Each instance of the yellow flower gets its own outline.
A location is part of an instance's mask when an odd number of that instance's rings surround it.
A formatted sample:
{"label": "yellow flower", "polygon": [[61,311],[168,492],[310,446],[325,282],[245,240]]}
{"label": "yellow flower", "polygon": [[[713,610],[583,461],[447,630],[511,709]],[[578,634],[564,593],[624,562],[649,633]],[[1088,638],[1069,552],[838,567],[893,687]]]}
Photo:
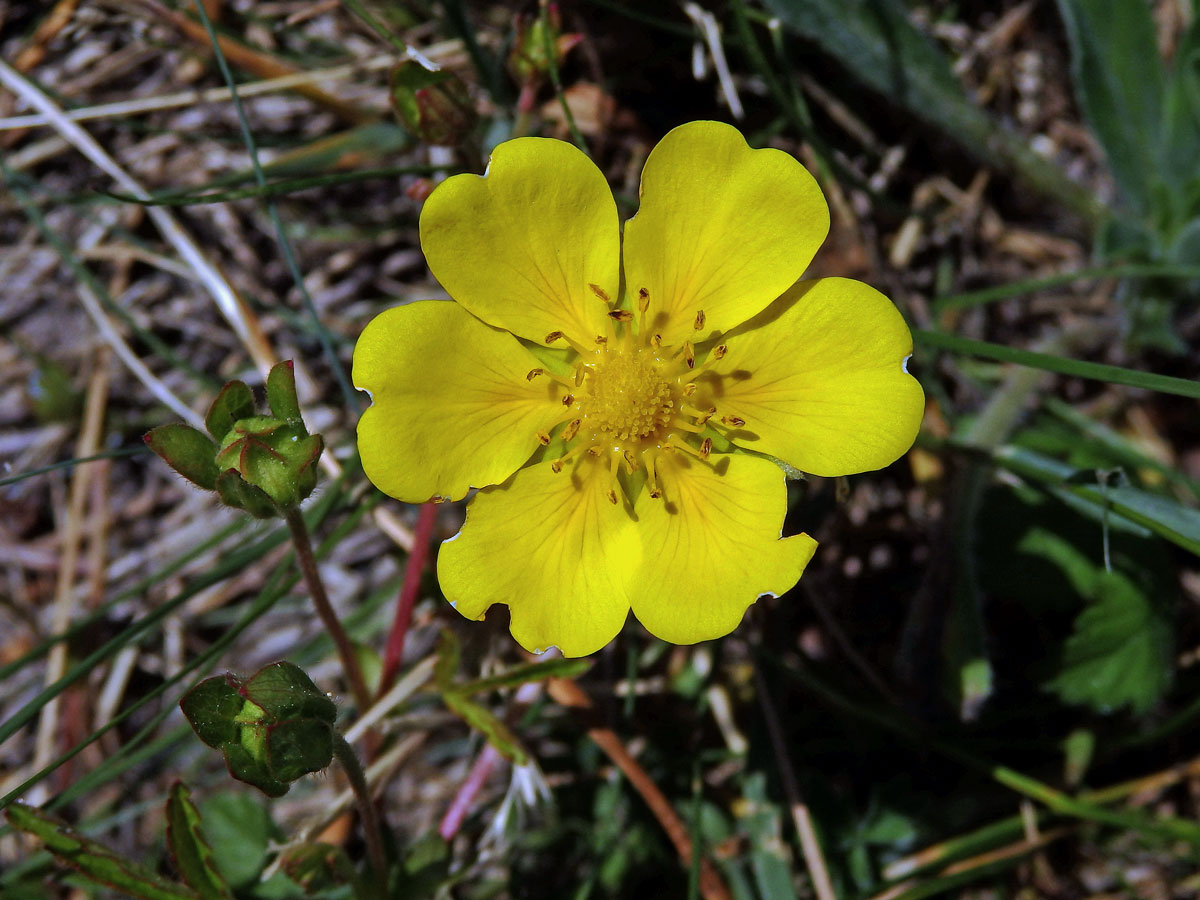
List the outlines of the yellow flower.
{"label": "yellow flower", "polygon": [[793,157],[774,149],[751,150],[734,127],[695,121],[671,131],[650,154],[642,173],[640,211],[621,228],[606,178],[579,149],[554,139],[517,138],[496,147],[485,176],[457,175],[435,189],[421,212],[420,239],[431,270],[456,302],[422,301],[387,310],[367,325],[354,351],[354,381],[374,398],[357,431],[365,473],[383,492],[402,500],[459,499],[478,486],[461,532],[441,546],[437,572],[445,595],[467,618],[480,619],[494,602],[509,605],[512,636],[530,651],[556,645],[567,657],[593,653],[620,632],[630,610],[650,632],[669,642],[691,643],[728,634],[759,595],[781,595],[796,583],[817,545],[807,534],[780,538],[786,504],[785,473],[775,459],[805,472],[832,477],[884,467],[904,453],[915,438],[924,405],[921,389],[904,368],[912,337],[890,300],[865,284],[835,277],[797,283],[829,230],[828,210],[816,181]]}

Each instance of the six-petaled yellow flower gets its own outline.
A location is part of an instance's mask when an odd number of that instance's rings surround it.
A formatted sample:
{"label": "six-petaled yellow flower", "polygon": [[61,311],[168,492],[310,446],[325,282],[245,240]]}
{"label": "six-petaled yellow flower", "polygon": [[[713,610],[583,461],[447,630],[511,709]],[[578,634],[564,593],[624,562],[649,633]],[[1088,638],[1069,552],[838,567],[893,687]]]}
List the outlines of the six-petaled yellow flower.
{"label": "six-petaled yellow flower", "polygon": [[831,477],[884,467],[904,453],[915,438],[923,407],[922,391],[903,366],[913,347],[909,330],[889,300],[867,285],[840,277],[798,282],[829,229],[828,209],[814,179],[795,159],[776,149],[751,150],[735,128],[712,121],[676,127],[651,153],[642,172],[639,212],[622,229],[606,179],[581,150],[557,140],[519,137],[496,147],[485,176],[457,175],[438,187],[423,206],[419,234],[430,269],[455,301],[418,301],[383,312],[366,327],[354,351],[354,381],[374,398],[357,431],[365,473],[381,490],[401,500],[460,499],[477,486],[462,532],[441,546],[437,571],[444,593],[462,615],[478,620],[494,602],[509,605],[511,634],[528,650],[558,646],[567,657],[592,653],[618,634],[630,610],[650,632],[669,642],[691,643],[728,634],[760,595],[784,593],[796,583],[817,546],[807,534],[781,538],[786,502],[784,463],[804,472]]}

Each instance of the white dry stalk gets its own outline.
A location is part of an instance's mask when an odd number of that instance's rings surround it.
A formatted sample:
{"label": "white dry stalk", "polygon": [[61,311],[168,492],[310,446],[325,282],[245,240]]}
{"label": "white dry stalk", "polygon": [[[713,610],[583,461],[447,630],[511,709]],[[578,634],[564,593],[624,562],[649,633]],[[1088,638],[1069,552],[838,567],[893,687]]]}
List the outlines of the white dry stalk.
{"label": "white dry stalk", "polygon": [[725,56],[718,23],[714,15],[690,0],[683,4],[683,10],[694,23],[702,36],[716,71],[723,96],[734,118],[740,120],[744,117],[744,110],[730,69]]}
{"label": "white dry stalk", "polygon": [[345,732],[344,737],[350,743],[354,743],[385,716],[427,682],[432,674],[437,659],[431,656],[414,665],[386,694],[377,701]]}

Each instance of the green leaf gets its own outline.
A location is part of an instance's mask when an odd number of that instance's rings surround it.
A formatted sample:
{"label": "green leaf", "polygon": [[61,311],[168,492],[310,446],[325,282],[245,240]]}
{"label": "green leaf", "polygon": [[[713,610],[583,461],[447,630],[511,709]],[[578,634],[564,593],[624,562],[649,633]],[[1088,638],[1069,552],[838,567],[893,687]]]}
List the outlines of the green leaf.
{"label": "green leaf", "polygon": [[553,677],[566,678],[574,678],[580,676],[591,667],[591,661],[586,659],[568,659],[560,658],[544,662],[537,662],[520,665],[499,674],[466,682],[452,687],[454,692],[464,696],[509,687],[518,687],[523,684]]}
{"label": "green leaf", "polygon": [[1200,555],[1200,511],[1184,506],[1176,500],[1127,485],[1106,486],[1096,483],[1074,483],[1082,473],[1071,466],[1022,448],[1008,446],[996,449],[994,459],[1003,467],[1033,481],[1057,487],[1062,493],[1085,499],[1101,513],[1106,508],[1136,524],[1141,525],[1194,554]]}
{"label": "green leaf", "polygon": [[1125,575],[1115,572],[1098,572],[1092,590],[1092,602],[1076,620],[1074,632],[1067,641],[1061,673],[1046,686],[1067,703],[1089,706],[1102,713],[1128,705],[1134,713],[1144,713],[1159,699],[1169,684],[1173,663],[1171,629],[1162,610]]}
{"label": "green leaf", "polygon": [[232,896],[224,879],[216,867],[212,850],[206,842],[200,828],[200,815],[190,799],[190,792],[186,786],[178,782],[171,789],[167,807],[167,842],[176,867],[182,878],[205,900],[231,900]]}
{"label": "green leaf", "polygon": [[200,487],[209,490],[216,490],[219,471],[215,459],[218,448],[210,439],[197,429],[183,423],[173,423],[153,428],[143,439],[152,450],[178,473]]}
{"label": "green leaf", "polygon": [[1164,167],[1179,185],[1197,176],[1196,149],[1200,144],[1200,16],[1194,17],[1190,26],[1177,46],[1164,100],[1164,128],[1163,147]]}
{"label": "green leaf", "polygon": [[916,343],[937,349],[1006,362],[1071,376],[1140,388],[1196,399],[1200,399],[1200,382],[1120,367],[1083,361],[980,341],[934,331],[914,329],[913,336]]}
{"label": "green leaf", "polygon": [[243,891],[257,883],[266,863],[271,843],[285,837],[272,820],[266,805],[259,797],[246,792],[226,792],[210,796],[200,804],[205,833],[212,847],[218,868],[226,881],[236,890]]}
{"label": "green leaf", "polygon": [[481,732],[497,751],[517,765],[524,765],[528,757],[511,731],[503,722],[483,706],[455,692],[447,692],[442,696],[449,709],[461,718],[472,728]]}
{"label": "green leaf", "polygon": [[286,359],[272,367],[267,377],[266,388],[268,404],[273,416],[279,419],[287,420],[300,419],[301,415],[297,394],[293,362]]}
{"label": "green leaf", "polygon": [[458,640],[451,630],[445,628],[441,631],[436,651],[436,662],[433,673],[435,683],[440,691],[445,692],[454,690],[453,680],[459,666],[461,652]]}
{"label": "green leaf", "polygon": [[902,0],[765,0],[765,5],[785,26],[818,43],[859,81],[962,144],[983,161],[1002,168],[1016,170],[1030,185],[1096,221],[1104,210],[1091,192],[1073,183],[1061,170],[1033,152],[1024,138],[976,106],[954,74],[950,60],[934,42],[912,24]]}
{"label": "green leaf", "polygon": [[253,395],[250,389],[244,382],[236,380],[226,384],[214,400],[205,418],[206,428],[216,441],[222,442],[238,420],[254,416],[255,410]]}
{"label": "green leaf", "polygon": [[1079,105],[1100,142],[1119,186],[1135,210],[1142,213],[1149,211],[1154,180],[1161,177],[1159,161],[1164,83],[1163,64],[1157,48],[1149,4],[1142,0],[1058,0],[1072,52],[1072,69]]}
{"label": "green leaf", "polygon": [[59,861],[79,871],[81,875],[96,884],[108,887],[140,900],[204,900],[201,896],[185,886],[168,881],[140,863],[122,857],[105,847],[74,832],[62,821],[38,809],[15,802],[6,809],[6,816],[13,827],[33,835],[43,841],[48,851]]}

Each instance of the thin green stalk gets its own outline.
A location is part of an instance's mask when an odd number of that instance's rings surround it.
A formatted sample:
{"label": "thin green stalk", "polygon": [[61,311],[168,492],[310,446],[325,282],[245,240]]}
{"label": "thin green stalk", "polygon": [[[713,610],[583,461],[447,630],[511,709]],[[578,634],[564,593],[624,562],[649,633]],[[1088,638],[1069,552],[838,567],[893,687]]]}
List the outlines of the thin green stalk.
{"label": "thin green stalk", "polygon": [[76,458],[21,472],[0,479],[0,487],[20,482],[25,479],[58,470],[97,461],[124,458],[146,454],[152,452],[143,443],[136,446],[115,449],[80,458]]}
{"label": "thin green stalk", "polygon": [[1185,279],[1200,279],[1200,266],[1145,264],[1118,264],[1084,269],[1014,282],[993,287],[943,296],[934,299],[932,303],[935,313],[972,307],[1059,286],[1081,280],[1093,280],[1105,278],[1150,277]]}
{"label": "thin green stalk", "polygon": [[367,784],[364,771],[358,757],[345,739],[340,734],[334,734],[334,753],[345,771],[356,799],[363,826],[363,831],[369,857],[375,876],[371,881],[375,888],[376,896],[382,900],[388,895],[386,890],[388,870],[379,818]]}
{"label": "thin green stalk", "polygon": [[[340,386],[347,409],[358,410],[360,406],[359,396],[350,383],[330,339],[328,332],[321,323],[313,300],[307,288],[282,222],[277,205],[268,196],[266,205],[285,263],[308,312],[318,329],[318,339],[329,366]],[[229,90],[242,132],[257,186],[264,190],[268,184],[258,157],[257,145],[251,129],[232,73],[211,20],[201,0],[194,0],[194,5],[209,37],[215,59]]]}
{"label": "thin green stalk", "polygon": [[575,120],[564,92],[558,66],[557,51],[549,18],[549,5],[542,1],[540,13],[542,27],[543,43],[550,79],[563,112],[573,142],[586,154],[588,150],[586,141]]}
{"label": "thin green stalk", "polygon": [[308,530],[303,515],[297,506],[286,511],[285,519],[292,537],[298,564],[303,574],[318,615],[335,645],[357,706],[361,713],[370,706],[371,697],[351,642],[331,605],[316,563]]}
{"label": "thin green stalk", "polygon": [[1200,399],[1200,382],[1115,366],[1083,361],[1020,349],[994,343],[974,340],[933,331],[917,329],[913,331],[914,340],[919,344],[936,349],[1011,363],[1065,375],[1123,385],[1196,399]]}
{"label": "thin green stalk", "polygon": [[134,196],[108,191],[105,195],[118,201],[149,206],[178,206],[201,205],[255,198],[272,198],[319,187],[332,186],[374,179],[394,178],[398,176],[414,174],[421,175],[432,174],[446,170],[446,165],[420,165],[374,168],[348,172],[284,179],[263,185],[206,193],[194,190],[150,195],[149,199],[141,199]]}

